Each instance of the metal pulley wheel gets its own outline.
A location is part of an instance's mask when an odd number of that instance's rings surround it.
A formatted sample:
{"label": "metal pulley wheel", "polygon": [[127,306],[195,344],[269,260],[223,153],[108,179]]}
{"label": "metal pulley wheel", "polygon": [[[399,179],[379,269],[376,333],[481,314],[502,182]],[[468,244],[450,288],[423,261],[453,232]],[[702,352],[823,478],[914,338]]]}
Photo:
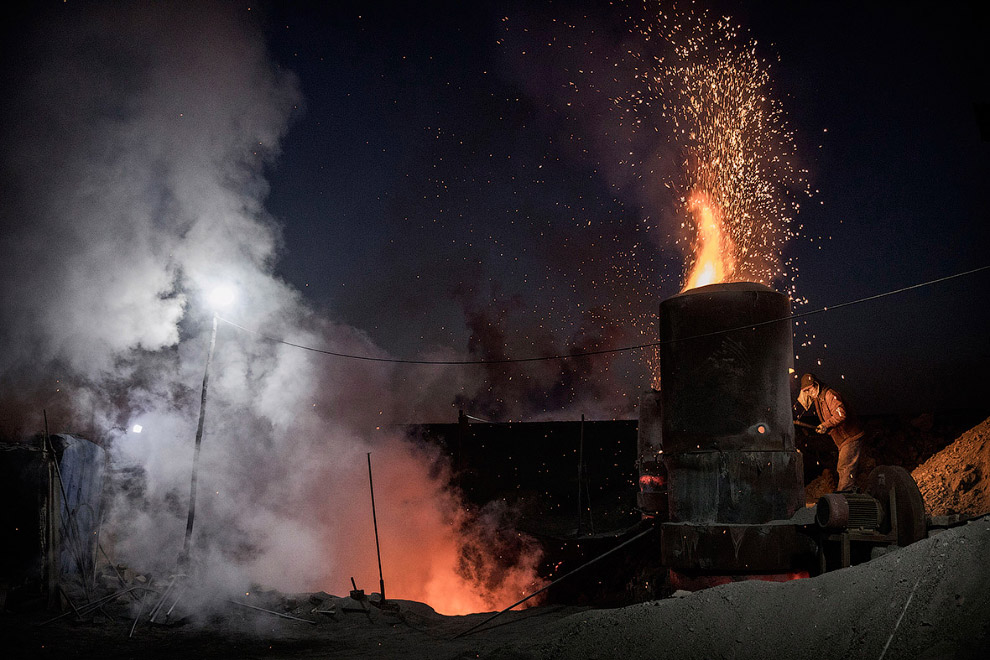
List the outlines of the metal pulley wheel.
{"label": "metal pulley wheel", "polygon": [[891,528],[890,511],[890,492],[892,488],[896,498],[897,545],[903,547],[927,537],[926,511],[923,498],[916,482],[904,468],[897,466],[883,465],[875,468],[868,477],[865,492],[880,501],[885,509],[885,517],[880,531],[888,534]]}

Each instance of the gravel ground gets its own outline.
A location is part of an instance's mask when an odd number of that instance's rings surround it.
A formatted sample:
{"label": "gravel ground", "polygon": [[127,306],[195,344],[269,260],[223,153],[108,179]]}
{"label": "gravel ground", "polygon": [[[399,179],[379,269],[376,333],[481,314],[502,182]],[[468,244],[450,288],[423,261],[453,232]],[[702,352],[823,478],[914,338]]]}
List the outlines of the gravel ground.
{"label": "gravel ground", "polygon": [[[325,595],[301,596],[292,614],[315,621],[312,625],[230,605],[204,620],[180,626],[153,627],[143,623],[128,637],[132,619],[125,604],[118,604],[117,618],[72,624],[71,617],[40,627],[41,616],[3,615],[0,624],[8,657],[138,658],[142,660],[183,657],[292,658],[391,658],[420,659],[489,658],[499,660],[596,658],[652,659],[731,658],[983,658],[990,642],[990,516],[948,530],[864,564],[814,578],[779,584],[754,581],[735,583],[691,594],[610,610],[547,606],[506,614],[467,636],[456,636],[487,616],[482,614],[458,617],[441,616],[424,604],[401,601],[397,616],[371,608],[367,614],[341,612],[345,599],[332,599]],[[331,602],[339,606],[335,615],[314,612]]]}

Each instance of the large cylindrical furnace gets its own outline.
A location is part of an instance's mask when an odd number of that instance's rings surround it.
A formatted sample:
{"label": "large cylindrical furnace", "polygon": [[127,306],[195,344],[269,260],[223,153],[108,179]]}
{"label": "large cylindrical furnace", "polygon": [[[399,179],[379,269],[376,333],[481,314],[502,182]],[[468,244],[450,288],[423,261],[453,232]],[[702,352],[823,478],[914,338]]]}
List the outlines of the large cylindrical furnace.
{"label": "large cylindrical furnace", "polygon": [[786,539],[774,537],[791,533],[764,524],[788,519],[805,505],[802,456],[795,448],[790,388],[793,348],[789,297],[760,284],[741,282],[699,287],[669,298],[659,305],[663,462],[666,469],[669,516],[661,537],[665,564],[675,569],[732,572],[750,571],[765,572],[786,571],[790,562]]}

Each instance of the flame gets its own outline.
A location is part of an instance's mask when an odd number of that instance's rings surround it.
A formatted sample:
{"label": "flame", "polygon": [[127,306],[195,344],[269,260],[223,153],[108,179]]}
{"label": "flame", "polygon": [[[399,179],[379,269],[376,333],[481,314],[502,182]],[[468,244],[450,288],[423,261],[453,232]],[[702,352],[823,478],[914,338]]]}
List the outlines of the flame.
{"label": "flame", "polygon": [[696,225],[696,236],[694,250],[694,264],[682,291],[716,283],[728,281],[732,278],[736,268],[733,242],[725,230],[721,208],[704,191],[695,191],[688,200],[687,207],[694,216]]}
{"label": "flame", "polygon": [[[383,575],[388,598],[426,603],[440,614],[453,615],[497,611],[546,585],[537,573],[543,555],[537,544],[500,536],[498,519],[469,514],[459,495],[448,488],[447,466],[430,450],[396,440],[376,447],[375,480]],[[357,586],[369,592],[378,590],[379,577],[370,507],[341,502],[320,509],[321,525],[326,535],[325,573],[311,589],[340,594],[350,591],[350,578],[354,576]],[[338,465],[324,467],[343,492],[354,494],[355,502],[366,503],[367,473],[360,469],[344,470]],[[528,606],[539,604],[535,599],[524,604]]]}

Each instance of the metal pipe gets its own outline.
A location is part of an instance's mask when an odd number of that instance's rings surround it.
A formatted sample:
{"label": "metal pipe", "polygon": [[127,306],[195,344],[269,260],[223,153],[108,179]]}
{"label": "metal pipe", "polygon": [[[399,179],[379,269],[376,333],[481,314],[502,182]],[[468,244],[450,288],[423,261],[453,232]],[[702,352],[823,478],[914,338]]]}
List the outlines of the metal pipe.
{"label": "metal pipe", "polygon": [[139,603],[138,611],[130,629],[128,637],[132,637],[143,612],[146,596],[147,598],[148,592],[145,590]]}
{"label": "metal pipe", "polygon": [[584,425],[585,417],[582,413],[581,420],[579,438],[578,464],[577,469],[577,512],[578,516],[577,525],[576,536],[580,536],[582,529],[582,492],[583,470],[583,454],[584,432]]}
{"label": "metal pipe", "polygon": [[308,623],[312,625],[316,625],[316,621],[301,618],[285,614],[262,608],[247,604],[232,600],[228,600],[227,602],[243,607],[271,614],[279,617]]}
{"label": "metal pipe", "polygon": [[[137,586],[110,594],[81,607],[79,610],[80,613],[85,614],[97,608],[104,603],[116,597],[118,597],[138,589],[145,589],[152,590],[145,587]],[[65,617],[74,613],[69,611],[47,620],[37,625],[43,626]]]}
{"label": "metal pipe", "polygon": [[369,475],[369,481],[371,493],[371,498],[377,555],[380,580],[380,590],[382,603],[386,602],[386,597],[382,569],[380,548],[376,512],[372,472],[371,461],[371,453],[368,451],[367,456]]}
{"label": "metal pipe", "polygon": [[163,591],[159,600],[155,606],[152,609],[149,616],[149,621],[154,622],[155,618],[160,611],[169,595],[172,591],[178,577],[173,575],[171,580],[164,591]]}
{"label": "metal pipe", "polygon": [[196,499],[198,464],[204,427],[210,365],[213,358],[217,334],[218,316],[214,312],[211,335],[206,366],[202,385],[201,398],[201,405],[195,442],[190,491],[190,498],[186,529],[182,553],[179,558],[179,565],[183,566],[188,563],[189,557],[191,538],[194,523]]}

